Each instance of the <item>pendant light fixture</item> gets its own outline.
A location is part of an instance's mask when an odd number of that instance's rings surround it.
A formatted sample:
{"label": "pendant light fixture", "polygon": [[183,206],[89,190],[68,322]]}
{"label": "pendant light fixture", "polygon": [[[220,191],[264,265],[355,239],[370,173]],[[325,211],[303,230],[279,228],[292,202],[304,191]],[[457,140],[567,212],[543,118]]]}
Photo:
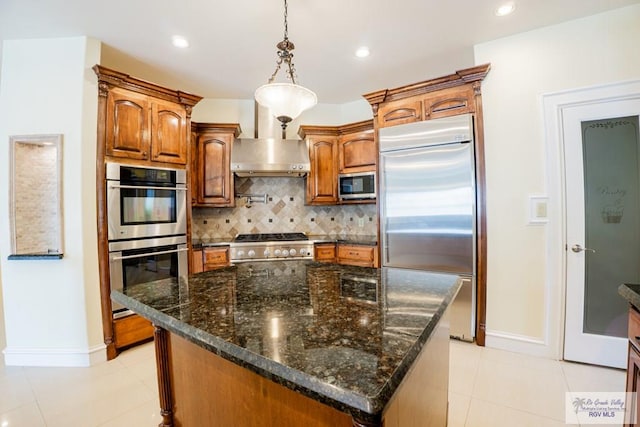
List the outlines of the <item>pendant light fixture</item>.
{"label": "pendant light fixture", "polygon": [[[297,77],[295,67],[292,61],[293,55],[291,51],[295,48],[294,44],[288,39],[287,6],[287,0],[284,0],[284,39],[276,45],[278,49],[277,54],[276,68],[266,84],[259,87],[255,92],[255,100],[261,105],[268,108],[273,115],[281,122],[283,133],[289,123],[303,112],[317,104],[317,97],[314,92],[296,83]],[[275,82],[275,78],[284,62],[285,65],[286,77],[289,82],[279,83]]]}

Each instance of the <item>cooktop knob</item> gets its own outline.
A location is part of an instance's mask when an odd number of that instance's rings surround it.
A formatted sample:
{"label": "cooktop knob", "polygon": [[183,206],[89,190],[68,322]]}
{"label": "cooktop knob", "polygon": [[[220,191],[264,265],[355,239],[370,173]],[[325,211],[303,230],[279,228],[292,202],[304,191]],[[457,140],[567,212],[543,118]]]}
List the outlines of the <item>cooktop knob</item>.
{"label": "cooktop knob", "polygon": [[267,249],[265,249],[263,253],[264,258],[268,258],[270,255],[270,251]]}
{"label": "cooktop knob", "polygon": [[248,252],[248,256],[250,257],[254,257],[255,255],[255,251],[253,250],[249,250]]}
{"label": "cooktop knob", "polygon": [[295,256],[297,253],[296,249],[290,249],[289,253],[291,256]]}
{"label": "cooktop knob", "polygon": [[237,255],[239,257],[243,257],[245,253],[244,250],[238,250]]}
{"label": "cooktop knob", "polygon": [[285,257],[289,256],[289,251],[286,249],[285,248],[282,252],[282,255]]}
{"label": "cooktop knob", "polygon": [[275,256],[279,256],[281,255],[281,251],[280,249],[276,249],[274,252]]}

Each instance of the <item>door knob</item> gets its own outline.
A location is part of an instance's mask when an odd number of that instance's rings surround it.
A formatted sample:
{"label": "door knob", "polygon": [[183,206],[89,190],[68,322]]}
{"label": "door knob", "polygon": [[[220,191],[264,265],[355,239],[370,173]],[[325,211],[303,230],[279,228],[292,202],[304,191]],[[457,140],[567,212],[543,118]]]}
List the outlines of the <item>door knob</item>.
{"label": "door knob", "polygon": [[596,250],[588,248],[585,248],[578,244],[576,244],[572,246],[571,249],[573,252],[578,253],[584,251],[590,251],[594,253],[596,253]]}

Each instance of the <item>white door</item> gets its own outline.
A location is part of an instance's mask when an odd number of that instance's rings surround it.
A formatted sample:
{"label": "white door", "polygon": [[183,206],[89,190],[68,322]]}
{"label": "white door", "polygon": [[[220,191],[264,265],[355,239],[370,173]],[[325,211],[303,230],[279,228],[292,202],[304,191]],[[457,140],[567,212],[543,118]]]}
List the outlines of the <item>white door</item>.
{"label": "white door", "polygon": [[565,154],[566,252],[567,279],[564,359],[619,368],[626,368],[627,340],[627,302],[617,293],[618,286],[623,283],[640,283],[640,138],[639,133],[640,99],[630,99],[589,103],[564,108],[562,114],[562,126]]}

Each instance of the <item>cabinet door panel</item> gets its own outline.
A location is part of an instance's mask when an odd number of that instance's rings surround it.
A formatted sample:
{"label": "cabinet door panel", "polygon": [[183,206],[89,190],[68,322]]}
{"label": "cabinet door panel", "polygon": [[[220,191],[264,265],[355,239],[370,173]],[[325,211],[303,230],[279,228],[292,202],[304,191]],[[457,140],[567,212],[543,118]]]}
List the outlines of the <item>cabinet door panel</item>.
{"label": "cabinet door panel", "polygon": [[375,170],[377,152],[374,139],[372,132],[363,132],[353,135],[346,135],[341,138],[339,145],[339,153],[340,171],[344,173]]}
{"label": "cabinet door panel", "polygon": [[205,248],[203,252],[204,267],[204,271],[207,271],[229,265],[229,247],[222,247],[218,248]]}
{"label": "cabinet door panel", "polygon": [[475,112],[474,111],[474,96],[472,88],[466,88],[462,89],[456,88],[454,89],[444,90],[435,95],[431,95],[424,99],[424,104],[425,120]]}
{"label": "cabinet door panel", "polygon": [[337,203],[336,143],[336,138],[328,138],[324,139],[311,139],[310,150],[311,172],[307,179],[308,202],[312,204],[333,204]]}
{"label": "cabinet door panel", "polygon": [[199,273],[204,271],[203,252],[202,248],[197,250],[193,250],[192,252],[191,261],[191,269],[190,274],[192,274]]}
{"label": "cabinet door panel", "polygon": [[629,344],[628,355],[628,362],[626,384],[626,393],[636,393],[636,398],[631,401],[626,401],[627,410],[625,414],[625,422],[624,426],[634,426],[637,424],[632,421],[636,421],[631,415],[636,414],[640,406],[640,394],[638,389],[638,385],[640,382],[640,355],[633,345]]}
{"label": "cabinet door panel", "polygon": [[370,246],[350,245],[339,244],[337,248],[337,253],[338,263],[343,264],[373,267],[375,263],[375,247]]}
{"label": "cabinet door panel", "polygon": [[408,123],[423,120],[422,105],[421,100],[411,99],[403,100],[389,102],[388,104],[381,106],[378,112],[378,119],[379,127],[385,127]]}
{"label": "cabinet door panel", "polygon": [[134,159],[147,159],[149,147],[149,104],[146,96],[122,91],[117,89],[110,90],[107,100],[106,129],[106,152],[107,156],[124,157]]}
{"label": "cabinet door panel", "polygon": [[153,117],[154,121],[153,125],[152,142],[152,160],[180,164],[186,164],[187,158],[186,131],[186,114],[183,108],[179,105],[169,102],[156,101],[153,107]]}
{"label": "cabinet door panel", "polygon": [[205,204],[215,204],[228,205],[233,201],[232,187],[230,176],[230,160],[231,144],[232,138],[227,135],[210,136],[205,134],[200,136],[199,141],[200,158],[199,171],[199,176],[201,180],[199,184],[199,189],[198,202]]}
{"label": "cabinet door panel", "polygon": [[334,262],[336,257],[336,245],[331,243],[332,244],[318,244],[314,245],[314,260],[320,262]]}

